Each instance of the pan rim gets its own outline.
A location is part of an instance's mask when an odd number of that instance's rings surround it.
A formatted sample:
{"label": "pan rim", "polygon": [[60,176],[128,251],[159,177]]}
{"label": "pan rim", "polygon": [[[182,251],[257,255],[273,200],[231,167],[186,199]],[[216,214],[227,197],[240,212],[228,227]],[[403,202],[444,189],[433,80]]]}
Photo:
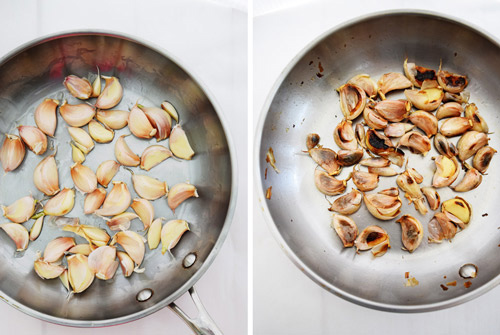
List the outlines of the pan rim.
{"label": "pan rim", "polygon": [[[489,40],[500,49],[500,39],[493,36],[483,29],[465,20],[439,12],[419,9],[393,9],[369,13],[340,23],[328,29],[313,39],[294,56],[280,73],[267,96],[260,113],[254,140],[254,188],[256,185],[256,195],[257,200],[265,199],[265,193],[261,180],[260,166],[262,158],[260,153],[265,122],[271,105],[278,90],[286,77],[303,57],[323,40],[336,32],[365,21],[382,17],[401,15],[421,16],[446,21],[463,27]],[[267,225],[277,243],[293,264],[317,284],[329,292],[343,299],[361,306],[387,312],[408,313],[415,313],[435,311],[459,305],[478,297],[500,284],[500,273],[489,281],[473,291],[454,298],[434,303],[415,305],[400,305],[376,302],[356,296],[338,288],[325,280],[308,267],[294,252],[280,232],[272,217],[266,201],[258,201],[262,208],[262,214]]]}
{"label": "pan rim", "polygon": [[6,294],[0,288],[0,299],[16,309],[28,315],[44,321],[64,326],[87,328],[111,326],[127,323],[147,316],[162,309],[187,292],[203,276],[215,259],[228,235],[233,219],[237,201],[238,187],[237,159],[232,136],[229,128],[227,119],[215,97],[206,84],[187,67],[181,59],[170,52],[150,41],[128,34],[105,29],[80,29],[76,30],[65,30],[45,35],[26,42],[15,48],[0,58],[0,66],[28,49],[49,41],[71,36],[84,36],[91,35],[106,36],[130,41],[150,49],[173,62],[189,76],[201,89],[212,105],[221,124],[227,142],[231,166],[231,185],[229,202],[224,223],[215,244],[199,269],[181,286],[172,294],[154,305],[138,312],[114,318],[102,320],[82,320],[57,317],[46,314],[20,303]]}

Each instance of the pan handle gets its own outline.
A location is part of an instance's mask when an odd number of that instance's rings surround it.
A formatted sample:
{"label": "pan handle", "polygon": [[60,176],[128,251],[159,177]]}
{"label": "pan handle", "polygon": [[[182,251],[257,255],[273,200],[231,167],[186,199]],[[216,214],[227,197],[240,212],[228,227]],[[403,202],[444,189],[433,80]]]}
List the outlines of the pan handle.
{"label": "pan handle", "polygon": [[186,313],[175,304],[175,302],[170,303],[168,307],[174,312],[193,330],[194,334],[199,335],[224,335],[221,331],[217,326],[208,313],[202,303],[193,285],[188,291],[198,311],[198,316],[194,318],[189,317]]}

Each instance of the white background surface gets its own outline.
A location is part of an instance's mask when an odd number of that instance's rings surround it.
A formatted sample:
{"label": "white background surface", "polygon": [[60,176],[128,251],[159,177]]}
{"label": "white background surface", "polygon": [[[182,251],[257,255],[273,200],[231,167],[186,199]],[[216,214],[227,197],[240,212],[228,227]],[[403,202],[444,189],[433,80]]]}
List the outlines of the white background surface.
{"label": "white background surface", "polygon": [[[417,314],[396,314],[371,310],[345,301],[324,290],[305,275],[287,258],[271,235],[259,205],[259,200],[255,198],[254,214],[254,333],[259,335],[327,334],[494,334],[500,334],[500,319],[498,315],[498,304],[500,300],[500,288],[496,288],[485,295],[465,304],[442,311]],[[254,127],[256,125],[267,95],[283,69],[302,48],[322,33],[346,20],[375,11],[402,8],[415,8],[437,11],[461,18],[482,28],[500,39],[500,1],[494,1],[353,1],[306,1],[302,0],[280,1],[254,0],[254,71],[254,111]]]}
{"label": "white background surface", "polygon": [[[4,55],[14,48],[35,38],[65,30],[88,29],[106,29],[125,33],[153,43],[180,59],[187,69],[207,86],[219,104],[231,131],[237,153],[239,172],[239,190],[238,201],[231,230],[218,256],[212,265],[195,286],[205,306],[223,332],[227,334],[245,334],[247,326],[247,265],[246,261],[247,249],[247,157],[246,153],[247,135],[247,17],[245,1],[235,0],[132,1],[34,1],[1,1],[0,8],[2,14],[0,56]],[[192,334],[186,325],[172,312],[167,308],[140,320],[123,325],[99,329],[72,329],[43,322],[22,313],[0,301],[0,334],[28,334],[33,335],[80,334]],[[185,295],[176,302],[189,313],[193,311],[192,301]]]}

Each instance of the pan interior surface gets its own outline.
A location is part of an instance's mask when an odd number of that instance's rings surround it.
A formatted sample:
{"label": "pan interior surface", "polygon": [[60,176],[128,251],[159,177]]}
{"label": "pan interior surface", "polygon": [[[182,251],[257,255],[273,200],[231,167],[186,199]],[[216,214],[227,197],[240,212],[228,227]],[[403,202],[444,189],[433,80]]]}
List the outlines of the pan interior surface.
{"label": "pan interior surface", "polygon": [[[412,253],[402,250],[401,227],[394,221],[380,221],[373,217],[363,204],[359,211],[350,216],[357,224],[360,231],[368,225],[377,224],[389,232],[391,248],[383,257],[374,258],[369,251],[356,254],[353,248],[343,248],[341,241],[330,226],[331,216],[328,203],[314,185],[314,172],[316,165],[308,155],[304,153],[307,133],[318,133],[321,137],[320,144],[337,152],[338,148],[333,139],[333,129],[343,118],[336,89],[358,74],[367,73],[376,81],[386,72],[403,72],[403,60],[437,70],[441,61],[445,70],[467,75],[470,81],[466,89],[490,127],[490,147],[500,148],[498,133],[500,126],[498,107],[500,103],[500,46],[485,35],[463,24],[441,17],[425,13],[384,13],[349,23],[322,37],[299,55],[285,71],[267,105],[258,152],[259,176],[262,194],[272,185],[272,200],[264,200],[268,218],[275,224],[271,228],[288,255],[304,272],[323,287],[348,300],[377,309],[403,312],[432,310],[460,303],[492,288],[499,280],[500,258],[495,256],[498,252],[500,237],[496,212],[499,200],[499,159],[494,156],[489,170],[478,189],[459,195],[448,188],[438,189],[442,201],[452,198],[456,195],[464,197],[472,206],[473,214],[470,226],[456,235],[452,242],[444,241],[440,244],[428,244],[427,239],[427,225],[434,212],[421,216],[399,191],[403,202],[402,213],[417,217],[424,227],[424,240],[418,249]],[[435,167],[429,157],[438,155],[434,148],[425,158],[405,151],[405,157],[409,157],[409,166],[417,169],[424,177],[422,187],[430,185]],[[468,262],[478,266],[478,276],[472,280],[459,277],[459,268]],[[280,173],[275,173],[265,159],[268,147],[272,147]],[[374,192],[397,186],[394,178],[380,177],[379,187]],[[411,287],[405,285],[407,272],[418,281],[418,285]],[[388,99],[404,98],[401,92],[389,94]],[[352,168],[345,168],[338,179],[345,179]],[[354,186],[349,180],[347,192]],[[445,286],[455,280],[457,286]],[[465,287],[467,280],[473,285]]]}
{"label": "pan interior surface", "polygon": [[[169,57],[140,42],[113,34],[101,33],[78,33],[60,35],[32,43],[7,57],[0,66],[0,133],[17,133],[16,127],[20,125],[35,125],[33,116],[36,107],[44,98],[67,99],[70,104],[83,103],[70,95],[62,84],[65,76],[72,74],[83,77],[95,72],[98,65],[101,74],[118,77],[124,89],[123,99],[113,110],[129,110],[137,100],[143,105],[159,107],[165,99],[175,105],[180,117],[180,123],[185,131],[196,154],[191,161],[168,159],[148,172],[133,167],[135,173],[146,174],[167,182],[169,186],[188,181],[198,188],[199,198],[187,200],[172,213],[165,198],[154,201],[155,218],[185,219],[191,228],[172,251],[162,255],[160,249],[150,251],[146,243],[145,258],[141,266],[145,271],[125,278],[119,268],[111,281],[96,280],[83,294],[74,294],[69,299],[66,290],[59,280],[41,280],[34,271],[33,266],[37,251],[43,251],[48,242],[59,236],[74,236],[78,244],[87,242],[71,233],[62,231],[50,218],[46,218],[40,237],[22,254],[15,253],[14,245],[6,234],[0,232],[0,294],[4,300],[30,314],[52,322],[78,326],[100,326],[129,321],[148,314],[171,302],[193,285],[209,264],[226,232],[232,194],[232,164],[229,146],[224,127],[210,98],[197,81]],[[37,200],[44,197],[33,184],[33,170],[42,159],[54,151],[48,150],[41,158],[28,150],[24,162],[17,170],[0,176],[0,204],[7,205],[31,193]],[[55,136],[50,142],[52,149],[57,148],[56,160],[58,164],[60,187],[73,187],[69,168],[72,164],[70,141],[67,125],[58,113],[58,124]],[[114,145],[119,136],[129,134],[129,129],[116,130],[113,142],[106,144],[96,144],[83,164],[95,171],[100,163],[114,158]],[[99,217],[83,214],[84,195],[76,191],[75,208],[66,216],[79,218],[81,223],[106,228],[105,221]],[[157,144],[168,146],[168,140],[156,143],[156,139],[144,140],[129,136],[125,140],[138,156],[150,145]],[[133,188],[129,171],[121,168],[113,180],[126,182],[133,198],[138,197]],[[150,289],[153,295],[140,303],[136,296],[145,289]],[[130,229],[144,235],[142,222],[134,220]],[[195,254],[196,258],[193,265],[187,268],[183,266],[184,257]],[[25,225],[29,230],[34,220],[30,220]]]}

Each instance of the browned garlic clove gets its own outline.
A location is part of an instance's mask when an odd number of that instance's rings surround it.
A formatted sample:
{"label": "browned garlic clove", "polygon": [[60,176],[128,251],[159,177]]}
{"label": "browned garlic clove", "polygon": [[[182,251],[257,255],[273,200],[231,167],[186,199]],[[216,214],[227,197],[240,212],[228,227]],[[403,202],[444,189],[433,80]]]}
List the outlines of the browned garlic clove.
{"label": "browned garlic clove", "polygon": [[47,148],[47,138],[45,134],[39,128],[32,126],[18,126],[19,135],[23,141],[28,147],[32,151],[37,155],[41,155],[46,152]]}
{"label": "browned garlic clove", "polygon": [[338,124],[333,132],[333,136],[336,143],[341,149],[349,150],[353,150],[357,149],[357,142],[355,136],[354,130],[352,126],[352,121],[344,120]]}
{"label": "browned garlic clove", "polygon": [[145,149],[142,154],[140,160],[141,158],[140,168],[148,171],[155,166],[159,164],[168,158],[173,156],[172,152],[167,148],[163,146],[159,145],[152,145]]}
{"label": "browned garlic clove", "polygon": [[310,150],[309,149],[309,153],[314,162],[315,162],[328,172],[328,174],[333,175],[338,175],[341,170],[341,165],[337,161],[337,154],[333,150],[326,148],[314,148]]}
{"label": "browned garlic clove", "polygon": [[366,74],[361,74],[351,78],[348,82],[348,84],[352,84],[360,88],[365,92],[367,96],[371,98],[375,98],[378,92],[378,87],[374,80],[368,75]]}
{"label": "browned garlic clove", "polygon": [[130,207],[132,208],[139,217],[144,226],[145,230],[149,228],[154,218],[154,208],[150,201],[141,198],[138,198],[134,199]]}
{"label": "browned garlic clove", "polygon": [[87,166],[83,165],[79,163],[75,163],[70,168],[71,172],[71,176],[75,186],[80,192],[85,193],[90,193],[97,189],[97,178],[94,172]]}
{"label": "browned garlic clove", "polygon": [[369,150],[375,154],[387,159],[388,159],[393,163],[402,168],[404,161],[404,153],[401,149],[394,147],[390,139],[372,129],[368,129],[366,136],[366,143]]}
{"label": "browned garlic clove", "polygon": [[92,251],[88,257],[88,267],[92,270],[96,277],[102,280],[107,280],[112,279],[117,269],[119,263],[116,259],[116,248],[109,246],[101,246]]}
{"label": "browned garlic clove", "polygon": [[72,189],[65,188],[59,192],[59,193],[49,200],[47,202],[43,207],[45,215],[58,216],[62,216],[67,214],[73,209],[74,205],[75,191]]}
{"label": "browned garlic clove", "polygon": [[108,143],[112,141],[114,137],[114,132],[97,121],[93,120],[91,120],[88,125],[89,134],[96,142],[101,143]]}
{"label": "browned garlic clove", "polygon": [[70,237],[61,237],[54,239],[48,243],[44,251],[43,256],[43,260],[50,263],[60,260],[67,250],[71,249],[72,247],[76,245],[74,238]]}
{"label": "browned garlic clove", "polygon": [[182,236],[185,232],[190,230],[188,223],[184,220],[171,220],[166,223],[163,227],[161,231],[162,255],[167,251],[169,251],[176,246]]}
{"label": "browned garlic clove", "polygon": [[477,151],[483,147],[488,144],[489,139],[486,134],[482,132],[473,131],[469,131],[462,135],[457,144],[458,157],[462,162],[476,154]]}
{"label": "browned garlic clove", "polygon": [[152,223],[148,230],[147,238],[148,242],[149,249],[152,250],[157,248],[160,242],[161,238],[162,222],[162,218],[156,218]]}
{"label": "browned garlic clove", "polygon": [[439,188],[451,185],[457,178],[459,173],[459,164],[456,157],[449,158],[443,155],[439,155],[435,160],[436,170],[434,174],[432,186],[436,188]]}
{"label": "browned garlic clove", "polygon": [[375,217],[381,220],[390,220],[395,218],[401,213],[400,209],[402,205],[401,199],[399,198],[397,189],[392,188],[388,190],[384,190],[380,192],[372,194],[364,194],[364,202],[367,207],[370,213]]}
{"label": "browned garlic clove", "polygon": [[444,201],[442,205],[442,212],[446,214],[450,219],[462,229],[465,229],[470,221],[472,214],[472,209],[469,203],[464,199],[460,197],[455,197],[455,198]]}
{"label": "browned garlic clove", "polygon": [[84,201],[84,214],[91,214],[101,207],[106,197],[106,190],[103,190],[105,189],[97,187],[94,191],[87,194]]}
{"label": "browned garlic clove", "polygon": [[429,235],[428,239],[430,243],[441,243],[442,239],[447,239],[451,240],[455,235],[457,231],[457,227],[456,226],[445,213],[439,212],[434,215],[434,216],[428,224],[428,231]]}
{"label": "browned garlic clove", "polygon": [[406,167],[406,172],[418,183],[416,184],[421,184],[423,181],[423,176],[417,171],[414,168]]}
{"label": "browned garlic clove", "polygon": [[36,108],[34,118],[35,118],[35,122],[38,128],[47,135],[52,137],[54,136],[57,124],[57,118],[56,111],[60,101],[53,99],[44,99],[44,101]]}
{"label": "browned garlic clove", "polygon": [[346,190],[347,180],[339,180],[331,176],[327,173],[323,171],[316,169],[314,176],[315,184],[318,190],[324,194],[329,196],[341,194]]}
{"label": "browned garlic clove", "polygon": [[121,135],[116,142],[115,147],[115,157],[119,163],[125,166],[138,166],[140,163],[140,157],[133,152],[132,151],[125,141],[125,137],[129,135]]}
{"label": "browned garlic clove", "polygon": [[366,136],[364,127],[361,123],[357,123],[355,127],[355,137],[358,143],[362,148],[366,148],[365,138]]}
{"label": "browned garlic clove", "polygon": [[384,176],[388,177],[397,175],[397,172],[391,167],[368,167],[368,172],[380,176]]}
{"label": "browned garlic clove", "polygon": [[169,143],[170,149],[175,156],[179,158],[187,160],[191,160],[195,153],[192,148],[185,132],[179,124],[178,124],[173,127],[170,136]]}
{"label": "browned garlic clove", "polygon": [[436,117],[432,114],[428,112],[424,111],[418,111],[411,113],[409,117],[409,121],[411,122],[424,132],[429,138],[436,134],[438,130],[438,121]]}
{"label": "browned garlic clove", "polygon": [[66,88],[70,93],[70,94],[79,99],[85,100],[89,98],[92,94],[92,87],[89,81],[85,78],[81,78],[74,75],[70,75],[65,78],[63,83]]}
{"label": "browned garlic clove", "polygon": [[363,89],[355,85],[351,84],[346,84],[337,89],[340,96],[340,104],[344,117],[348,120],[352,120],[359,116],[365,107],[366,101],[366,95]]}
{"label": "browned garlic clove", "polygon": [[367,105],[364,109],[363,113],[363,117],[365,122],[367,126],[373,129],[383,129],[387,127],[388,125],[388,121],[378,114],[377,112]]}
{"label": "browned garlic clove", "polygon": [[351,166],[358,163],[361,159],[363,157],[364,151],[361,149],[355,149],[353,150],[339,150],[337,153],[337,162],[342,166]]}
{"label": "browned garlic clove", "polygon": [[26,196],[17,200],[9,206],[1,206],[4,216],[11,221],[15,223],[23,223],[29,220],[35,212],[35,208],[36,200],[31,196]]}
{"label": "browned garlic clove", "polygon": [[132,108],[129,114],[128,124],[129,128],[133,135],[139,138],[147,139],[151,138],[157,134],[157,131],[150,122],[147,117],[143,110],[141,109],[137,103],[132,107]]}
{"label": "browned garlic clove", "polygon": [[468,169],[463,178],[456,186],[451,186],[452,189],[457,192],[466,192],[476,188],[481,184],[482,180],[482,176],[480,172],[474,168],[470,168],[472,169]]}
{"label": "browned garlic clove", "polygon": [[74,293],[80,293],[86,290],[92,283],[95,277],[93,272],[90,268],[88,264],[88,260],[87,256],[80,254],[75,254],[67,257],[68,269],[68,279]]}
{"label": "browned garlic clove", "polygon": [[449,118],[443,122],[440,129],[440,133],[445,136],[450,137],[460,135],[466,132],[472,128],[472,121],[465,117],[453,117]]}
{"label": "browned garlic clove", "polygon": [[386,195],[395,197],[399,196],[399,189],[395,187],[390,187],[392,188],[385,189],[378,192],[378,194]]}
{"label": "browned garlic clove", "polygon": [[320,140],[320,136],[318,134],[314,133],[311,133],[307,135],[306,140],[306,146],[308,151],[314,148],[318,145]]}
{"label": "browned garlic clove", "polygon": [[378,226],[374,225],[370,225],[365,228],[359,235],[355,240],[354,245],[356,249],[362,251],[371,249],[376,246],[388,240],[389,240],[389,236],[386,231],[382,228]]}
{"label": "browned garlic clove", "polygon": [[434,211],[438,209],[440,205],[440,197],[436,189],[432,187],[424,187],[420,189],[426,198],[429,205],[429,208]]}
{"label": "browned garlic clove", "polygon": [[384,130],[384,134],[389,137],[400,137],[404,135],[406,133],[411,130],[415,127],[415,125],[407,123],[401,123],[397,122],[399,123],[392,123],[387,126]]}
{"label": "browned garlic clove", "polygon": [[97,179],[98,183],[105,187],[107,187],[118,171],[120,167],[120,164],[113,160],[107,160],[100,164],[97,169],[96,174]]}
{"label": "browned garlic clove", "polygon": [[433,111],[439,107],[444,96],[444,94],[442,90],[438,88],[429,88],[424,90],[405,90],[405,95],[412,105],[421,110],[423,110],[428,112]]}
{"label": "browned garlic clove", "polygon": [[175,107],[170,102],[166,101],[164,101],[161,105],[162,109],[166,111],[176,122],[179,122],[179,118],[178,113]]}
{"label": "browned garlic clove", "polygon": [[363,192],[368,191],[375,189],[378,185],[379,177],[377,174],[372,173],[363,171],[353,170],[351,176],[354,183],[359,190]]}
{"label": "browned garlic clove", "polygon": [[379,168],[386,167],[390,166],[391,162],[388,159],[380,157],[369,157],[371,158],[367,158],[360,161],[360,165],[368,167],[375,167]]}
{"label": "browned garlic clove", "polygon": [[173,186],[168,193],[167,201],[170,208],[175,212],[175,209],[183,202],[189,198],[194,197],[199,197],[197,190],[195,186],[188,183],[180,183]]}
{"label": "browned garlic clove", "polygon": [[474,103],[473,103],[466,105],[464,116],[472,121],[472,130],[480,132],[488,133],[489,132],[489,128],[486,122],[480,114],[479,115],[478,109]]}
{"label": "browned garlic clove", "polygon": [[449,158],[456,156],[458,153],[457,149],[453,143],[449,142],[449,141],[446,137],[439,133],[437,133],[434,138],[434,145],[436,149],[440,154],[445,156]]}
{"label": "browned garlic clove", "polygon": [[332,217],[331,226],[336,232],[342,242],[344,247],[352,247],[355,241],[358,234],[358,229],[354,221],[350,218],[346,216],[334,214]]}
{"label": "browned garlic clove", "polygon": [[15,243],[17,251],[22,251],[26,249],[28,245],[29,241],[29,233],[25,227],[17,223],[3,223],[5,224],[0,224],[0,228],[4,230],[4,231],[11,239]]}
{"label": "browned garlic clove", "polygon": [[415,131],[411,131],[402,136],[398,144],[409,148],[412,153],[417,154],[421,154],[424,156],[430,151],[431,147],[431,143],[428,137],[425,136],[420,133]]}
{"label": "browned garlic clove", "polygon": [[63,266],[55,264],[51,264],[51,263],[39,259],[34,262],[34,269],[38,276],[43,279],[53,279],[58,277],[64,273],[65,269]]}
{"label": "browned garlic clove", "polygon": [[473,167],[479,171],[480,173],[485,174],[488,168],[490,163],[493,156],[497,151],[491,147],[489,146],[485,146],[480,149],[477,152],[474,156],[473,161]]}
{"label": "browned garlic clove", "polygon": [[68,104],[66,100],[64,100],[62,105],[60,106],[59,111],[61,115],[68,125],[72,127],[80,127],[84,126],[90,122],[95,115],[95,109],[91,106],[85,103],[81,104],[72,105]]}
{"label": "browned garlic clove", "polygon": [[101,208],[95,211],[95,214],[101,216],[112,216],[117,215],[122,213],[130,206],[131,200],[131,196],[127,186],[124,182],[120,181],[114,181],[112,190],[107,195]]}
{"label": "browned garlic clove", "polygon": [[129,115],[129,111],[116,110],[112,110],[106,111],[98,110],[96,114],[97,120],[105,125],[109,128],[114,130],[118,130],[124,128],[128,123]]}
{"label": "browned garlic clove", "polygon": [[137,233],[132,231],[126,230],[128,231],[121,231],[115,234],[111,243],[112,246],[116,243],[120,244],[137,266],[140,266],[144,258],[145,251],[145,247],[143,238]]}
{"label": "browned garlic clove", "polygon": [[447,102],[440,106],[436,112],[436,118],[439,120],[444,118],[453,117],[457,117],[461,115],[464,109],[462,105],[462,104],[455,102]]}
{"label": "browned garlic clove", "polygon": [[401,73],[391,72],[392,73],[387,73],[383,75],[379,80],[377,84],[380,97],[384,100],[387,93],[391,91],[396,90],[408,88],[412,86],[412,82],[403,75]]}
{"label": "browned garlic clove", "polygon": [[464,103],[468,103],[468,102],[470,98],[470,92],[464,91],[456,94],[448,92],[445,92],[443,100],[443,102],[449,102],[451,101],[456,102],[461,104]]}
{"label": "browned garlic clove", "polygon": [[406,77],[410,80],[413,85],[420,88],[425,80],[437,80],[436,75],[434,70],[419,66],[414,63],[408,63],[406,58],[403,65],[404,70]]}
{"label": "browned garlic clove", "polygon": [[24,159],[26,150],[22,141],[20,137],[16,136],[17,135],[6,134],[5,139],[1,148],[0,149],[0,161],[5,172],[9,172],[17,169]]}
{"label": "browned garlic clove", "polygon": [[172,119],[170,115],[164,110],[160,108],[154,107],[142,107],[141,105],[140,109],[141,108],[147,117],[151,124],[157,131],[155,135],[157,141],[163,140],[169,137],[171,132],[172,126]]}
{"label": "browned garlic clove", "polygon": [[447,71],[441,70],[441,64],[439,70],[437,74],[437,79],[439,84],[445,91],[456,94],[461,92],[464,90],[468,83],[467,77],[462,75],[456,74]]}
{"label": "browned garlic clove", "polygon": [[404,100],[384,100],[376,103],[374,108],[377,113],[383,118],[388,121],[395,122],[399,122],[407,117],[411,109],[411,105],[408,101]]}
{"label": "browned garlic clove", "polygon": [[420,222],[415,218],[409,215],[404,215],[395,222],[400,223],[402,230],[402,241],[404,248],[410,252],[410,253],[414,251],[421,244],[423,237],[423,228]]}
{"label": "browned garlic clove", "polygon": [[419,211],[423,216],[429,211],[425,205],[424,197],[418,184],[409,172],[406,170],[396,178],[396,182],[400,189],[405,192],[405,196],[409,201],[410,205],[413,202],[415,209]]}
{"label": "browned garlic clove", "polygon": [[345,195],[338,197],[331,205],[328,211],[333,211],[343,215],[349,215],[354,213],[360,208],[363,197],[362,193],[355,189],[350,190],[352,191]]}
{"label": "browned garlic clove", "polygon": [[100,109],[109,109],[115,107],[120,101],[123,95],[123,89],[117,77],[113,77],[101,76],[105,81],[105,87],[97,99],[95,106]]}

